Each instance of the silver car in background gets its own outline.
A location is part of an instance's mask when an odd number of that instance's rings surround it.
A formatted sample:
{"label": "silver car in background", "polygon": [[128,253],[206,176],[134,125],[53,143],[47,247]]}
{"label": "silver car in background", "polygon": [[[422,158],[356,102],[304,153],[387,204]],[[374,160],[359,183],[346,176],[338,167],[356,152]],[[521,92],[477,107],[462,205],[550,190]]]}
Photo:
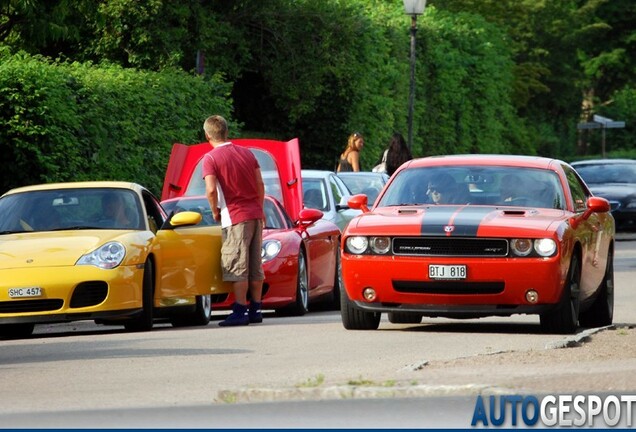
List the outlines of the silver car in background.
{"label": "silver car in background", "polygon": [[301,170],[303,190],[303,202],[305,208],[310,208],[317,209],[323,212],[323,218],[336,224],[342,231],[352,218],[361,213],[361,211],[350,209],[347,202],[352,194],[343,181],[333,171],[319,170]]}

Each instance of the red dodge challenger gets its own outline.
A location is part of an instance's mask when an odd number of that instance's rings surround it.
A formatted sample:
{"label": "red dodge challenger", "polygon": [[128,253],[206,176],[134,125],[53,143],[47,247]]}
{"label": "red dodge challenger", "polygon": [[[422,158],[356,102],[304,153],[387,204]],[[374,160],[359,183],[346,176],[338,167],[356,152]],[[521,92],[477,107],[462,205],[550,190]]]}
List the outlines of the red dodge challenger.
{"label": "red dodge challenger", "polygon": [[345,289],[341,291],[341,317],[346,329],[369,330],[378,329],[382,312],[387,312],[391,323],[419,323],[422,317],[474,318],[488,316],[509,316],[513,314],[539,314],[542,328],[550,333],[573,333],[580,325],[588,328],[612,324],[614,291],[613,262],[615,227],[608,200],[593,195],[574,169],[565,162],[541,157],[490,155],[465,155],[421,158],[402,165],[382,191],[373,208],[369,209],[365,195],[355,195],[349,201],[350,206],[364,211],[349,223],[342,236],[341,254],[342,276]]}

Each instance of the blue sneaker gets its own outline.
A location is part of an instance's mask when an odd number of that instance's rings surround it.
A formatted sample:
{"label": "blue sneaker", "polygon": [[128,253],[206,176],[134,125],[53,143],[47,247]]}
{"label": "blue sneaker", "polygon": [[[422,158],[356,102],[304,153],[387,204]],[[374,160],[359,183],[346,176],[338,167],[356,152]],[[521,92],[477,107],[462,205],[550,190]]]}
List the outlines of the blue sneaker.
{"label": "blue sneaker", "polygon": [[262,307],[262,303],[258,302],[250,302],[248,315],[249,319],[249,323],[262,323],[263,319],[261,308]]}
{"label": "blue sneaker", "polygon": [[244,326],[249,324],[250,320],[248,316],[247,306],[236,303],[234,303],[232,307],[232,313],[223,321],[219,322],[219,326],[225,327],[226,326]]}

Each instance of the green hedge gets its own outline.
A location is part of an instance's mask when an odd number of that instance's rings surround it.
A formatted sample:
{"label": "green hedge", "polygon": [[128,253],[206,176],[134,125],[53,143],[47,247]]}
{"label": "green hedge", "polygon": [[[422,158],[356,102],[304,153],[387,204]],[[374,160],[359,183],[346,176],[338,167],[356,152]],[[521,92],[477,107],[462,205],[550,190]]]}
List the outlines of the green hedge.
{"label": "green hedge", "polygon": [[61,181],[96,180],[120,180],[137,182],[147,187],[156,194],[160,193],[172,143],[177,142],[193,143],[203,139],[202,123],[209,114],[223,114],[238,133],[238,125],[233,124],[231,116],[232,105],[229,96],[232,87],[217,76],[205,79],[176,70],[164,70],[160,72],[147,72],[107,65],[55,62],[21,53],[12,54],[0,49],[0,150],[4,156],[0,173],[0,192],[23,185]]}

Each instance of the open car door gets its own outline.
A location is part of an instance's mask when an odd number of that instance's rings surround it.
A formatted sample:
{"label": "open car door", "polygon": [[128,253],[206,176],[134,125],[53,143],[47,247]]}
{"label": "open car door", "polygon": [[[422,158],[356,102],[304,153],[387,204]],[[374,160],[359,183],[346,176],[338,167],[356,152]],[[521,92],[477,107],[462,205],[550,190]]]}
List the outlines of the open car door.
{"label": "open car door", "polygon": [[[298,220],[298,215],[302,207],[302,190],[299,140],[295,138],[287,142],[263,139],[234,139],[230,142],[249,148],[255,155],[259,163],[265,185],[265,193],[271,195],[280,201],[289,215],[294,221]],[[161,200],[183,196],[205,195],[205,185],[202,175],[202,159],[213,147],[207,142],[190,145],[176,143],[173,146],[164,180]]]}

